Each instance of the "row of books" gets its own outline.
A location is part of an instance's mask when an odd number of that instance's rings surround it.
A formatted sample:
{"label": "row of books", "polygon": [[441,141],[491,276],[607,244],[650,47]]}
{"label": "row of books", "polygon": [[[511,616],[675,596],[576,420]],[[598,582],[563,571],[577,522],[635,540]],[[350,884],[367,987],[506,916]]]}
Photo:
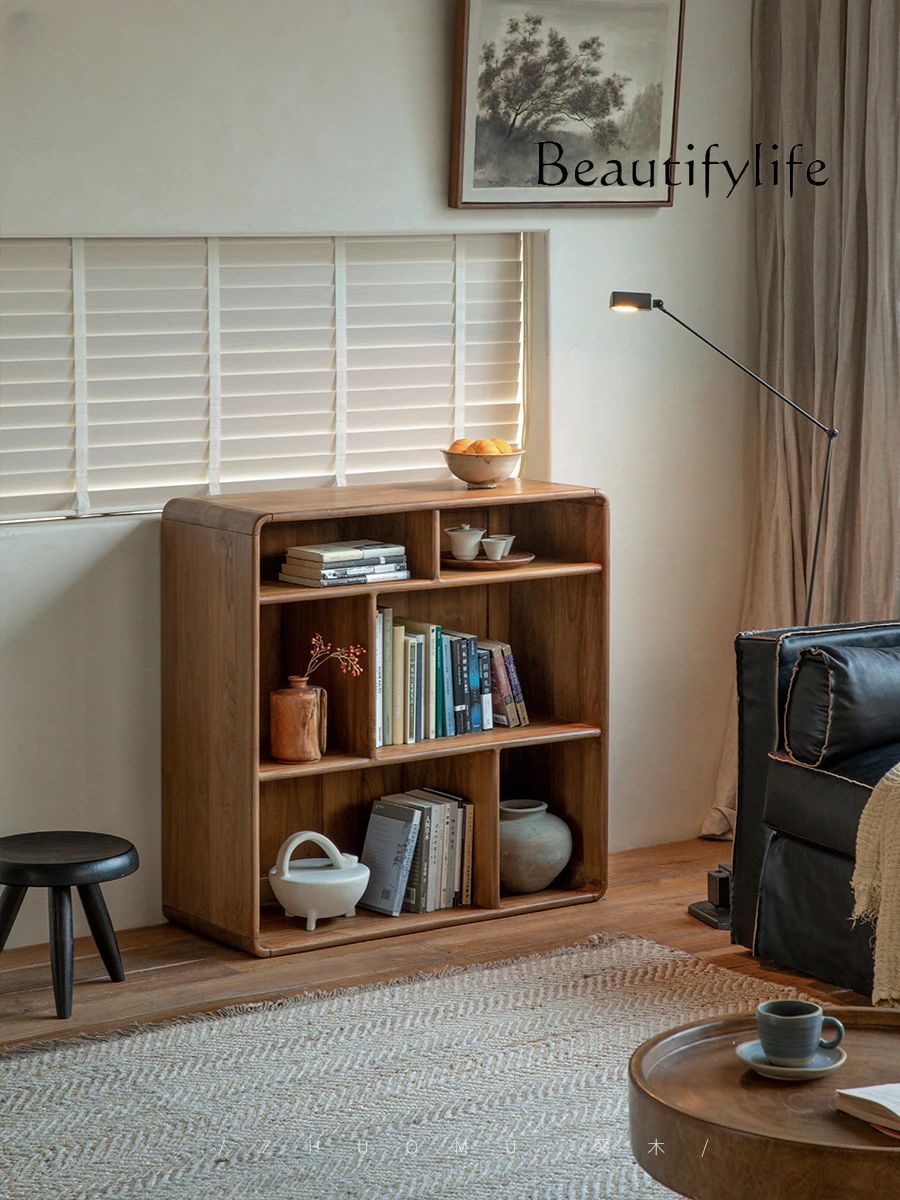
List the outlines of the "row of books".
{"label": "row of books", "polygon": [[395,916],[402,911],[420,913],[471,903],[474,805],[461,797],[429,787],[385,796],[374,802],[360,861],[370,868],[370,877],[367,889],[359,903],[362,907]]}
{"label": "row of books", "polygon": [[410,578],[404,545],[368,539],[354,540],[288,548],[278,576],[280,581],[303,586],[322,588],[364,583],[376,583],[384,586],[396,581]]}
{"label": "row of books", "polygon": [[514,727],[530,723],[511,647],[506,643],[446,629],[441,625],[395,616],[391,607],[378,607],[376,619],[376,746],[398,745],[489,730],[496,726]]}

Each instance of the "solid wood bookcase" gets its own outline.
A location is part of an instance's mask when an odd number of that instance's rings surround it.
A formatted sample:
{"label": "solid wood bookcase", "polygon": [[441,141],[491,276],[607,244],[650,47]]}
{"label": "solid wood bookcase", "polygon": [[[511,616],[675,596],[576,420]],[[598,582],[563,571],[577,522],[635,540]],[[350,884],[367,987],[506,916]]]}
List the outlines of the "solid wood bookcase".
{"label": "solid wood bookcase", "polygon": [[[167,919],[260,956],[289,953],[599,899],[605,891],[607,860],[608,500],[594,489],[512,479],[494,490],[472,491],[450,484],[351,487],[172,500],[162,519],[162,699],[163,906]],[[356,917],[326,920],[312,933],[275,904],[266,876],[285,837],[304,828],[324,832],[345,852],[360,854],[372,800],[383,794],[429,785],[457,792],[475,804],[473,905],[393,918],[359,909]],[[375,747],[375,621],[377,605],[391,606],[396,614],[511,643],[531,721],[528,726],[380,748]],[[328,692],[328,749],[320,762],[294,765],[273,761],[267,748],[269,692],[304,667],[314,631],[335,645],[363,644],[365,675],[354,679],[328,664],[315,678]],[[524,796],[543,799],[571,825],[573,859],[550,889],[531,895],[501,895],[499,876],[499,800]],[[288,546],[364,537],[404,543],[412,578],[389,586],[353,585],[320,590],[277,582],[279,563]],[[440,553],[450,547],[443,527],[464,522],[517,536],[515,546],[537,555],[527,567],[489,573],[441,568]]]}

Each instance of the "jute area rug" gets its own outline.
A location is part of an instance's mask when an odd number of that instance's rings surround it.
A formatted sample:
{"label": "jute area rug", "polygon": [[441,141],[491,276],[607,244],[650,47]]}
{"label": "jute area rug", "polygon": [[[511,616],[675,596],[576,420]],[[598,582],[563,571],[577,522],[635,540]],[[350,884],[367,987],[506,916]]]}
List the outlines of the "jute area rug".
{"label": "jute area rug", "polygon": [[629,1149],[626,1074],[629,1055],[645,1038],[693,1019],[752,1010],[760,999],[795,994],[709,965],[681,952],[633,937],[596,939],[571,949],[376,986],[247,1007],[98,1038],[46,1043],[0,1056],[0,1192],[5,1200],[508,1200],[635,1200],[674,1196],[635,1165]]}

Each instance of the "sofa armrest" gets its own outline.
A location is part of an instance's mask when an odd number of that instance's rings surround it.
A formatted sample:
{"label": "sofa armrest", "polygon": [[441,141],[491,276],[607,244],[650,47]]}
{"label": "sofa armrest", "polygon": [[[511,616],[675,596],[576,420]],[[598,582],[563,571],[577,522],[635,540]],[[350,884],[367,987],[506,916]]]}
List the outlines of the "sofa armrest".
{"label": "sofa armrest", "polygon": [[792,673],[800,650],[808,646],[835,647],[859,645],[877,647],[900,647],[900,621],[792,628],[740,633],[735,641],[739,714],[738,737],[738,798],[735,836],[732,911],[732,941],[752,948],[759,882],[769,830],[763,818],[770,753],[781,748],[780,726]]}
{"label": "sofa armrest", "polygon": [[801,649],[793,671],[784,716],[784,746],[791,758],[805,764],[824,767],[876,747],[900,741],[900,648],[861,646],[826,648],[817,645]]}

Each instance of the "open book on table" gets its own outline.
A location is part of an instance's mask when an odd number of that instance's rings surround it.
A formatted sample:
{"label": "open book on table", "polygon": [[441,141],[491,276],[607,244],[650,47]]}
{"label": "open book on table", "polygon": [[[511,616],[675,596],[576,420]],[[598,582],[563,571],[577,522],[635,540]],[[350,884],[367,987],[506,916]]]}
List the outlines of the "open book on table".
{"label": "open book on table", "polygon": [[900,1132],[900,1083],[856,1088],[836,1090],[836,1107],[840,1110],[875,1125],[882,1126],[885,1130]]}

